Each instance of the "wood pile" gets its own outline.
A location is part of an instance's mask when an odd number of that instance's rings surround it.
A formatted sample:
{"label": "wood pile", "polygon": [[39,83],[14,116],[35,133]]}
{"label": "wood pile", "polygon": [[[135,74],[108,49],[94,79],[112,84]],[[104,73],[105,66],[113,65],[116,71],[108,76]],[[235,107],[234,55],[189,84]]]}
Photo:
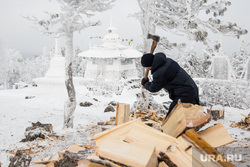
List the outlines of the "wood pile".
{"label": "wood pile", "polygon": [[[93,141],[85,145],[73,144],[63,151],[60,152],[55,156],[45,161],[31,162],[31,167],[55,167],[59,166],[82,167],[126,167],[130,166],[135,167],[217,167],[233,167],[234,165],[225,158],[216,148],[235,142],[222,124],[218,124],[199,132],[195,132],[210,120],[211,116],[200,106],[179,102],[165,121],[163,117],[159,116],[156,111],[150,110],[146,112],[142,111],[137,111],[132,115],[129,116],[129,106],[126,104],[118,104],[117,109],[116,118],[112,118],[112,122],[117,125],[110,129],[104,131],[95,135]],[[161,131],[147,125],[149,122],[158,124],[162,124]],[[206,161],[202,160],[201,155],[214,159]]]}
{"label": "wood pile", "polygon": [[[219,124],[204,131],[200,134],[197,134],[193,129],[187,130],[185,134],[176,138],[167,134],[163,133],[148,126],[138,120],[134,120],[115,127],[114,128],[95,135],[96,147],[96,152],[92,157],[103,159],[103,160],[115,163],[116,166],[141,166],[145,167],[150,166],[150,167],[159,166],[176,166],[180,167],[189,166],[197,167],[208,166],[234,166],[229,162],[224,158],[213,146],[219,147],[234,141],[229,139],[231,136],[225,130],[223,125]],[[200,158],[200,154],[204,155],[214,155],[215,158],[219,157],[223,159],[217,161],[203,162]],[[220,134],[215,135],[214,140],[210,137],[217,132],[223,132],[222,135],[227,135],[225,140],[219,136]],[[86,158],[91,161],[91,157]],[[212,132],[214,128],[216,132]],[[211,145],[207,142],[211,142]]]}
{"label": "wood pile", "polygon": [[249,112],[248,116],[247,116],[243,114],[240,114],[245,118],[243,119],[239,122],[235,124],[232,124],[231,127],[235,127],[242,128],[242,129],[247,128],[247,131],[250,131],[250,114]]}

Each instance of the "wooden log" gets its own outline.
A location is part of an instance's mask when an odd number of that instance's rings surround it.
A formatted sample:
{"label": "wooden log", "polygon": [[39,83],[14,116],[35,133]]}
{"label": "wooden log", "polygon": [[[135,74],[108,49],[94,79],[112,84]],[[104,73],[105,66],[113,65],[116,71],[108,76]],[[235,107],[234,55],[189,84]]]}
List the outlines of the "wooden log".
{"label": "wooden log", "polygon": [[116,117],[115,124],[118,125],[122,124],[129,121],[129,120],[130,105],[129,104],[117,103],[116,113]]}
{"label": "wooden log", "polygon": [[157,167],[158,163],[157,156],[155,152],[155,147],[148,145],[147,145],[140,143],[128,143],[120,140],[116,140],[114,139],[112,140],[107,140],[102,143],[100,147],[96,150],[96,154],[101,157],[104,158],[129,166],[144,167]]}
{"label": "wooden log", "polygon": [[163,123],[162,126],[163,132],[170,135],[174,137],[177,137],[183,133],[188,129],[193,129],[198,130],[207,123],[208,123],[211,117],[209,114],[204,111],[204,108],[198,105],[194,105],[190,103],[183,103],[179,100],[177,104],[174,108],[172,112],[171,112]]}
{"label": "wooden log", "polygon": [[208,143],[203,139],[192,129],[186,131],[185,135],[182,136],[190,141],[191,141],[197,145],[203,150],[211,157],[215,157],[213,158],[215,161],[219,161],[217,162],[224,167],[234,167],[234,166],[231,162],[227,161],[227,159],[222,155],[221,155],[219,151],[218,151],[214,148]]}
{"label": "wooden log", "polygon": [[213,147],[217,148],[233,142],[234,142],[234,140],[221,123],[220,123],[216,125],[208,128],[198,133],[202,138],[203,139]]}

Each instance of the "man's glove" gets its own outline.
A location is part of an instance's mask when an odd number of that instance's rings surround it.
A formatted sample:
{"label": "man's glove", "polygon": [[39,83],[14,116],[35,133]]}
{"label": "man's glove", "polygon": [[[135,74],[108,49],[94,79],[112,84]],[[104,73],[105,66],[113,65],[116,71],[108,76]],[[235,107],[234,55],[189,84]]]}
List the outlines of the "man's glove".
{"label": "man's glove", "polygon": [[150,81],[149,80],[148,78],[143,78],[141,81],[141,83],[144,87],[146,83]]}

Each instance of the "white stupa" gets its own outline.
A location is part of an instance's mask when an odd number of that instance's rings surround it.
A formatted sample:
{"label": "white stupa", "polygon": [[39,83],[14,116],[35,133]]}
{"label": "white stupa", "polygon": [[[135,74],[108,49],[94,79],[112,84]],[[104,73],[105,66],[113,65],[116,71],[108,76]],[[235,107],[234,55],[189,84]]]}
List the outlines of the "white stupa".
{"label": "white stupa", "polygon": [[135,50],[130,47],[122,45],[119,42],[120,38],[115,27],[113,27],[111,22],[110,28],[109,26],[108,30],[108,34],[104,36],[102,45],[90,47],[91,48],[87,51],[82,52],[78,55],[87,59],[87,63],[84,77],[84,81],[83,85],[87,86],[90,89],[100,89],[103,91],[111,91],[116,92],[122,91],[123,83],[124,85],[125,80],[133,78],[138,78],[137,73],[135,61],[142,56],[142,53]]}
{"label": "white stupa", "polygon": [[36,77],[33,81],[37,84],[38,89],[38,93],[63,93],[66,91],[65,82],[65,59],[62,54],[60,48],[58,39],[55,39],[55,52],[53,57],[50,62],[50,66],[48,71],[46,72],[45,77],[37,78]]}

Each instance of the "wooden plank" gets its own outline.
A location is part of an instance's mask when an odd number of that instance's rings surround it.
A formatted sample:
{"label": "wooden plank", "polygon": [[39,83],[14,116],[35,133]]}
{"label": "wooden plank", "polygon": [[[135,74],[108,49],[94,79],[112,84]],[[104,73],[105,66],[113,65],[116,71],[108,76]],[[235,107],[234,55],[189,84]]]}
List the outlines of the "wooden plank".
{"label": "wooden plank", "polygon": [[156,134],[151,132],[146,129],[141,128],[140,130],[136,129],[131,129],[128,133],[120,135],[120,139],[130,143],[136,142],[139,143],[143,143],[149,145],[155,146],[156,148],[156,153],[159,154],[159,152],[165,152],[167,149],[173,142],[172,140],[168,140],[168,138],[166,137],[160,136]]}
{"label": "wooden plank", "polygon": [[[174,137],[174,141],[170,140],[166,137],[155,134],[157,133],[152,133],[152,131],[148,131],[144,129],[139,130],[135,128],[136,129],[132,129],[127,133],[120,136],[125,138],[121,138],[121,140],[132,143],[133,142],[142,143],[146,145],[150,145],[155,147],[156,151],[157,156],[158,155],[162,152],[166,154],[171,162],[173,162],[178,166],[192,166],[192,156],[190,152],[185,151],[185,149],[189,146],[184,140],[176,139]],[[166,135],[164,136],[169,136],[169,135],[162,133],[160,133]]]}
{"label": "wooden plank", "polygon": [[92,162],[90,162],[90,161],[86,159],[81,159],[83,160],[78,161],[78,166],[76,167],[107,167],[104,165]]}
{"label": "wooden plank", "polygon": [[[148,126],[137,120],[133,120],[121,125],[119,125],[109,130],[107,130],[98,134],[94,136],[96,143],[97,147],[98,146],[105,140],[117,139],[124,140],[128,133],[133,129],[135,132],[136,134],[138,131],[138,134],[144,133],[143,137],[144,136],[147,136],[147,139],[146,137],[142,138],[141,137],[138,139],[148,141],[151,143],[155,143],[155,141],[158,141],[160,143],[165,143],[164,145],[168,145],[166,146],[167,148],[169,143],[172,143],[176,141],[177,140],[173,137],[169,135],[163,133],[153,128]],[[131,139],[133,140],[136,138],[135,137]]]}
{"label": "wooden plank", "polygon": [[203,139],[213,147],[217,148],[233,142],[234,142],[234,140],[225,128],[221,123],[220,123],[216,125],[208,128],[203,131],[202,131],[198,133],[201,137]]}
{"label": "wooden plank", "polygon": [[186,135],[182,135],[186,138],[189,138],[191,140],[196,144],[209,155],[215,157],[214,159],[218,161],[218,163],[224,167],[234,167],[234,165],[232,163],[228,162],[226,158],[222,155],[221,155],[219,151],[218,151],[214,148],[208,143],[204,140],[192,129],[188,130],[185,134]]}
{"label": "wooden plank", "polygon": [[98,156],[112,160],[128,166],[145,167],[157,167],[158,163],[157,156],[155,152],[155,148],[152,146],[147,145],[140,143],[128,143],[120,140],[116,140],[114,139],[112,140],[108,140],[104,141],[101,145],[96,151],[96,152]]}
{"label": "wooden plank", "polygon": [[119,103],[117,104],[116,117],[116,122],[115,120],[116,125],[119,125],[129,121],[129,119],[130,105],[128,104]]}
{"label": "wooden plank", "polygon": [[138,120],[132,120],[134,121],[130,121],[126,123],[119,125],[115,127],[102,132],[95,135],[94,138],[97,144],[98,147],[98,143],[102,143],[100,142],[107,138],[112,138],[114,136],[118,136],[122,133],[124,133],[130,129],[132,128],[130,127],[134,125],[133,124],[138,122]]}
{"label": "wooden plank", "polygon": [[182,109],[182,105],[180,101],[180,99],[177,104],[172,111],[168,116],[164,122],[162,126],[162,128],[163,132],[174,137],[176,137],[180,135],[186,128],[186,122],[184,113]]}

